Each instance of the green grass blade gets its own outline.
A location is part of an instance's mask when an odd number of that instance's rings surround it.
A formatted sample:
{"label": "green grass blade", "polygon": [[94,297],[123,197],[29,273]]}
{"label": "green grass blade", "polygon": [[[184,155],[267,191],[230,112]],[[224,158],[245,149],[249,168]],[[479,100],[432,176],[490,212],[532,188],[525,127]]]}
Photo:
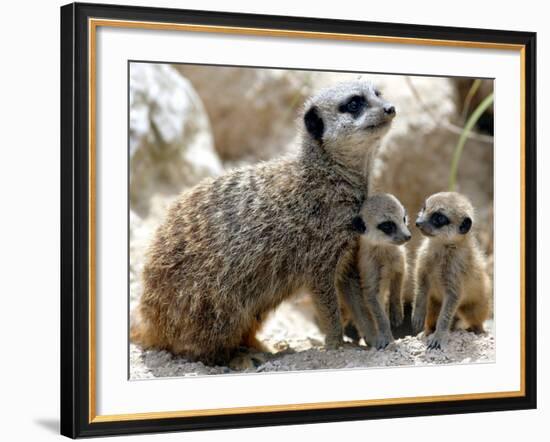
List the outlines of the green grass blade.
{"label": "green grass blade", "polygon": [[465,143],[471,131],[479,119],[494,101],[494,93],[491,93],[476,107],[466,122],[454,151],[451,166],[449,181],[449,190],[454,191],[456,187],[456,183],[458,170],[458,166]]}
{"label": "green grass blade", "polygon": [[465,98],[462,113],[462,119],[465,120],[468,114],[470,109],[471,103],[480,86],[481,86],[481,79],[477,79],[473,81],[473,82]]}

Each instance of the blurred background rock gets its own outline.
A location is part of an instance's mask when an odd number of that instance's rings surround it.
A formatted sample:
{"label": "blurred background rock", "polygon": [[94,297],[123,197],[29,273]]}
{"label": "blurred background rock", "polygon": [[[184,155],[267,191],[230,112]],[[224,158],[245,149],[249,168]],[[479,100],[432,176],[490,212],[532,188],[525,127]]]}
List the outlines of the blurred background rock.
{"label": "blurred background rock", "polygon": [[[347,79],[360,77],[373,81],[397,109],[397,117],[388,135],[384,140],[374,169],[373,190],[394,193],[406,206],[412,223],[426,196],[448,189],[452,156],[467,115],[464,108],[468,100],[470,111],[493,89],[492,81],[481,81],[475,95],[467,99],[473,79],[461,79],[391,75],[350,74],[268,69],[132,63],[130,69],[130,258],[131,308],[135,306],[141,291],[139,276],[144,251],[156,226],[160,223],[167,207],[181,191],[192,186],[207,176],[214,176],[238,165],[266,160],[296,150],[300,111],[306,98],[322,87]],[[492,110],[487,110],[474,133],[467,141],[458,167],[457,190],[470,197],[477,211],[477,235],[492,264],[493,170]],[[295,315],[300,313],[306,322],[312,320],[311,307],[305,294],[281,307],[262,332],[264,338],[277,348],[277,330],[299,325]],[[413,257],[420,238],[419,232],[412,228],[413,240],[408,247],[409,259]],[[300,332],[293,334],[286,330],[285,342],[300,339]],[[413,289],[408,281],[405,297],[411,299]],[[310,338],[317,342],[321,337],[309,331]],[[291,347],[302,348],[304,343],[296,342]]]}

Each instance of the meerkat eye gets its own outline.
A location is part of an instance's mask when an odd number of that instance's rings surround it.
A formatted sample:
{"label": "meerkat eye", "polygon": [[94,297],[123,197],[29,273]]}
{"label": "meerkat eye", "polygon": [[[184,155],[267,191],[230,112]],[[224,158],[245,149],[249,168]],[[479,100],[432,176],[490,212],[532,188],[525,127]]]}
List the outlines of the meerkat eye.
{"label": "meerkat eye", "polygon": [[436,213],[433,213],[430,219],[432,225],[437,228],[440,228],[449,224],[450,222],[448,218],[443,214],[439,212],[434,212]]}
{"label": "meerkat eye", "polygon": [[349,113],[353,115],[359,114],[366,105],[366,101],[364,97],[356,95],[358,96],[353,96],[345,103],[339,106],[339,111],[343,113]]}
{"label": "meerkat eye", "polygon": [[390,221],[386,221],[381,223],[376,227],[380,230],[387,235],[390,235],[395,233],[397,229],[396,225],[394,222]]}

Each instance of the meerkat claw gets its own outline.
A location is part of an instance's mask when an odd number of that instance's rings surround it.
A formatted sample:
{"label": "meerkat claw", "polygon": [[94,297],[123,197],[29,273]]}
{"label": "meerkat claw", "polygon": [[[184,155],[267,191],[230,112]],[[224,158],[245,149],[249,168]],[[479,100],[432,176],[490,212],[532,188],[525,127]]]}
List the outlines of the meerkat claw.
{"label": "meerkat claw", "polygon": [[441,350],[447,340],[445,336],[442,336],[436,332],[428,337],[427,342],[427,349],[433,350],[437,349]]}
{"label": "meerkat claw", "polygon": [[382,337],[377,338],[375,345],[376,349],[378,350],[382,350],[388,347],[388,346],[392,341],[393,343],[393,338],[394,337],[390,338],[386,336],[382,336]]}

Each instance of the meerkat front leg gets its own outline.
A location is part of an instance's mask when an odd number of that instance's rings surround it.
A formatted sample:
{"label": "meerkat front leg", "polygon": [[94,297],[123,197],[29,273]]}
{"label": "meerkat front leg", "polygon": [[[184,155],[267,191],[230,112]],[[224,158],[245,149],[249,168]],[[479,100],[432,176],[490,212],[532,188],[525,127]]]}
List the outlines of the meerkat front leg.
{"label": "meerkat front leg", "polygon": [[437,320],[435,332],[428,337],[427,344],[427,349],[441,349],[447,342],[452,322],[455,316],[459,304],[460,294],[460,289],[454,277],[449,279],[444,286],[445,290],[444,297],[438,319]]}
{"label": "meerkat front leg", "polygon": [[325,334],[325,347],[328,349],[335,349],[343,346],[343,330],[341,320],[340,309],[337,296],[334,278],[326,276],[319,280],[311,287],[313,300],[317,310],[320,322],[321,329]]}
{"label": "meerkat front leg", "polygon": [[361,288],[359,276],[353,266],[350,270],[337,280],[337,289],[341,298],[345,303],[349,309],[351,314],[353,323],[357,328],[361,336],[369,346],[374,346],[377,335],[377,330],[370,312],[365,304]]}
{"label": "meerkat front leg", "polygon": [[378,270],[374,275],[371,268],[371,270],[368,275],[363,275],[362,280],[364,285],[365,299],[368,306],[378,326],[378,334],[375,343],[376,349],[383,349],[393,341],[393,337],[389,320],[381,303],[379,294],[380,290],[380,275]]}
{"label": "meerkat front leg", "polygon": [[417,284],[415,296],[414,307],[412,318],[412,325],[413,333],[417,334],[424,328],[426,315],[428,292],[428,286],[429,286],[427,274],[423,273],[417,277]]}
{"label": "meerkat front leg", "polygon": [[389,296],[390,306],[390,321],[392,327],[399,327],[402,323],[404,319],[402,296],[403,280],[403,275],[401,272],[397,272],[392,279],[390,283],[390,292]]}
{"label": "meerkat front leg", "polygon": [[433,296],[428,296],[427,307],[424,329],[424,336],[428,336],[435,332],[437,322],[441,308],[441,302]]}

